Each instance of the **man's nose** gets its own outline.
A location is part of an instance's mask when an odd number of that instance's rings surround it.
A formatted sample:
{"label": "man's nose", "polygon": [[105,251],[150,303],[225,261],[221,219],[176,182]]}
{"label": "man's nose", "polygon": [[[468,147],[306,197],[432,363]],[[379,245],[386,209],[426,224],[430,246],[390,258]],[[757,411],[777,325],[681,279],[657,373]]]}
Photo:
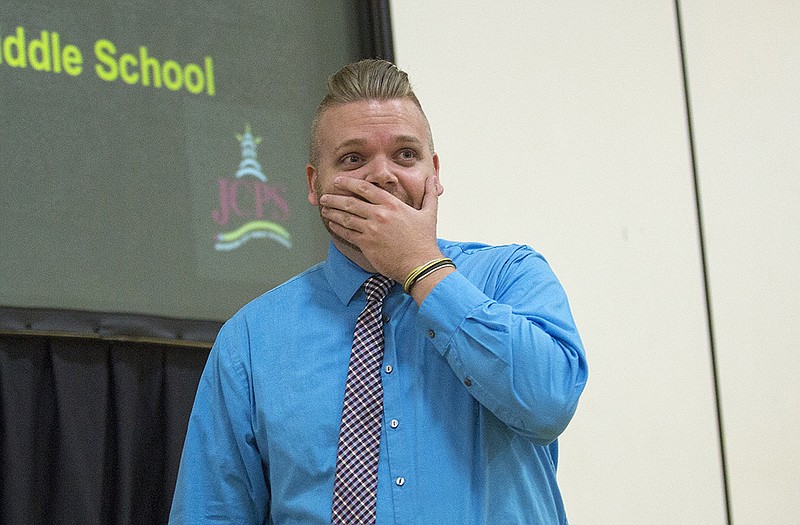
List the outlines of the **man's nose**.
{"label": "man's nose", "polygon": [[393,165],[390,159],[379,157],[380,158],[375,158],[369,167],[366,179],[367,181],[382,187],[390,186],[396,184],[398,179],[395,174]]}

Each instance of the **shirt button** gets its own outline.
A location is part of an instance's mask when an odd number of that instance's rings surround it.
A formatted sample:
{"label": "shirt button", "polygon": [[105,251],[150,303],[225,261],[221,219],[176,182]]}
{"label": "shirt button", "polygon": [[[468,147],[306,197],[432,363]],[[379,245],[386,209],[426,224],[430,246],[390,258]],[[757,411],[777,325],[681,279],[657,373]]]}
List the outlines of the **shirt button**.
{"label": "shirt button", "polygon": [[470,387],[472,386],[472,382],[470,378],[465,378],[463,382],[465,386]]}
{"label": "shirt button", "polygon": [[393,366],[391,365],[386,365],[384,369],[386,374],[391,374],[393,371]]}
{"label": "shirt button", "polygon": [[401,477],[398,477],[395,482],[397,486],[403,486],[405,483],[405,478]]}
{"label": "shirt button", "polygon": [[427,335],[428,335],[429,338],[434,338],[435,336],[435,332],[433,330],[429,330]]}
{"label": "shirt button", "polygon": [[395,419],[390,420],[390,424],[391,428],[397,428],[399,425],[399,421]]}

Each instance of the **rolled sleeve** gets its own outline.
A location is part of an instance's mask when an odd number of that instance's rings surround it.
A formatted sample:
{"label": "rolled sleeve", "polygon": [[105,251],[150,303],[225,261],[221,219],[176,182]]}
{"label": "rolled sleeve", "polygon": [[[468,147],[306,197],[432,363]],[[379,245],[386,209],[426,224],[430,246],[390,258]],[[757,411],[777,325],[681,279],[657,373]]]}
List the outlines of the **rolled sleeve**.
{"label": "rolled sleeve", "polygon": [[509,426],[543,444],[553,442],[571,420],[587,378],[587,367],[583,349],[562,288],[546,262],[531,250],[518,250],[498,274],[489,291],[492,297],[473,283],[468,274],[454,272],[437,284],[420,307],[417,326],[429,339],[433,347],[447,360],[454,372],[479,402]]}

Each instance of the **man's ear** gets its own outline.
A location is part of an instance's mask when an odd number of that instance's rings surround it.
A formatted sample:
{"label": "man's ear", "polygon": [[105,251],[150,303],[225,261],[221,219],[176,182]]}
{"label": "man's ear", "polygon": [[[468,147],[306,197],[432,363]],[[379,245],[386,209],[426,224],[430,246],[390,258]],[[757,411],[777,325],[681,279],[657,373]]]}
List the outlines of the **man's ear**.
{"label": "man's ear", "polygon": [[440,167],[439,159],[438,154],[434,153],[433,158],[432,158],[435,171],[436,175],[437,193],[438,197],[442,195],[444,191],[444,187],[441,185],[439,177]]}
{"label": "man's ear", "polygon": [[306,170],[308,189],[308,199],[309,203],[315,206],[319,206],[319,196],[316,192],[316,186],[317,172],[314,166],[310,164],[306,165]]}

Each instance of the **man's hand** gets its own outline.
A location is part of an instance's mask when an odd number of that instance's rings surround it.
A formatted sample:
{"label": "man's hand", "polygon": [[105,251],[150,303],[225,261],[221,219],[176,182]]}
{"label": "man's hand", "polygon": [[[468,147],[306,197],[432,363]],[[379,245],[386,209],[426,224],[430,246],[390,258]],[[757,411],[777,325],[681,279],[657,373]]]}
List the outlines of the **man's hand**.
{"label": "man's hand", "polygon": [[348,177],[337,177],[334,181],[336,188],[353,195],[326,194],[320,197],[321,216],[329,221],[328,227],[344,240],[358,247],[369,263],[380,273],[402,283],[412,269],[442,255],[436,241],[436,228],[438,208],[438,182],[433,174],[425,182],[425,190],[420,209],[416,209],[380,187],[367,181]]}

